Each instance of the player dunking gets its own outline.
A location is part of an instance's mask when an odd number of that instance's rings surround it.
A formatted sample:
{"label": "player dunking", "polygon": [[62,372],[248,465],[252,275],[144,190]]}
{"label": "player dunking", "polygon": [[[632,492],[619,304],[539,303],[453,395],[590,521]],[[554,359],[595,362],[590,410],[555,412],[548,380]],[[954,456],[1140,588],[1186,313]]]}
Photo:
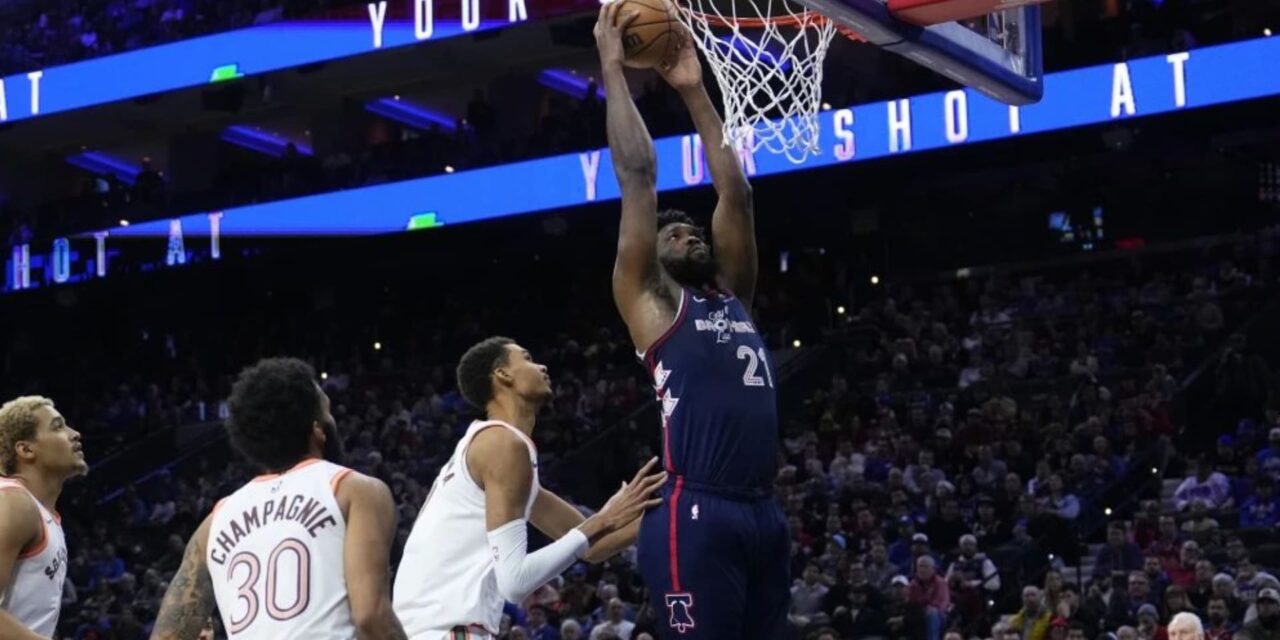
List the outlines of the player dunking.
{"label": "player dunking", "polygon": [[389,591],[389,553],[396,529],[395,505],[386,484],[333,463],[343,452],[327,396],[316,383],[313,369],[299,359],[266,359],[241,373],[232,390],[227,427],[234,447],[265,472],[219,503],[191,537],[182,564],[167,590],[152,635],[153,640],[195,639],[216,605],[231,640],[338,639],[404,639],[404,631],[392,612]]}
{"label": "player dunking", "polygon": [[[437,477],[409,537],[395,584],[395,609],[414,640],[479,640],[497,637],[504,601],[519,602],[579,559],[601,561],[634,542],[642,511],[660,502],[651,495],[665,480],[665,474],[645,475],[657,465],[651,461],[596,514],[586,520],[575,508],[539,485],[536,449],[531,438],[538,410],[553,396],[546,368],[534,362],[529,353],[510,339],[495,336],[474,346],[461,358],[457,373],[459,390],[467,401],[485,411],[486,419],[472,423]],[[527,524],[531,524],[555,542],[530,554],[527,549]]]}
{"label": "player dunking", "polygon": [[67,548],[56,505],[66,479],[85,473],[88,468],[82,452],[79,433],[70,426],[48,398],[30,396],[18,398],[0,406],[0,639],[31,640],[52,637],[57,626],[67,568]]}
{"label": "player dunking", "polygon": [[712,219],[712,247],[688,217],[678,212],[656,212],[656,160],[652,141],[631,97],[623,71],[622,31],[635,16],[619,15],[622,2],[603,6],[595,29],[607,99],[607,135],[622,196],[620,235],[612,283],[615,301],[639,354],[652,375],[662,410],[664,461],[671,482],[663,489],[664,505],[643,517],[639,541],[639,563],[655,609],[663,618],[663,638],[775,639],[787,636],[789,542],[786,522],[772,492],[778,443],[776,397],[768,353],[750,315],[757,270],[751,190],[733,149],[723,146],[722,124],[702,84],[700,64],[693,45],[685,41],[675,62],[658,71],[683,98],[702,141],[718,201]]}

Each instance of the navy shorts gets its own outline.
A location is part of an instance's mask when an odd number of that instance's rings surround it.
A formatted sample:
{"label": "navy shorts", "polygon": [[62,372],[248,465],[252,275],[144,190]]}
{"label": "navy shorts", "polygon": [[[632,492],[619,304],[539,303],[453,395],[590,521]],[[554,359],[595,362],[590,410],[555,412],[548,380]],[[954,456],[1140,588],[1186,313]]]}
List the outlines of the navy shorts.
{"label": "navy shorts", "polygon": [[642,520],[638,543],[638,563],[658,621],[657,629],[661,638],[687,640],[786,640],[792,637],[787,618],[790,596],[790,541],[787,522],[776,499],[732,496],[702,487],[694,488],[679,478],[662,490],[663,504],[647,513]]}

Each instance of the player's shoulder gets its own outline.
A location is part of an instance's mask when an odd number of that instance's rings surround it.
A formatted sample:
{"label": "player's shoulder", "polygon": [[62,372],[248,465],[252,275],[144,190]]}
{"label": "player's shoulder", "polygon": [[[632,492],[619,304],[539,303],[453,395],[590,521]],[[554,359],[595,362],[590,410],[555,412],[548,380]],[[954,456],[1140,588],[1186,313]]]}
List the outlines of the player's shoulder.
{"label": "player's shoulder", "polygon": [[16,535],[20,536],[37,530],[40,524],[41,515],[32,497],[20,486],[0,486],[0,537],[4,537]]}
{"label": "player's shoulder", "polygon": [[339,467],[331,482],[335,496],[344,510],[349,503],[359,501],[369,501],[375,503],[392,501],[391,491],[387,484],[377,477],[370,476],[345,467]]}
{"label": "player's shoulder", "polygon": [[473,454],[486,460],[500,460],[505,462],[508,457],[527,457],[529,444],[527,438],[502,423],[495,422],[480,426],[473,435],[468,450],[469,457]]}
{"label": "player's shoulder", "polygon": [[480,427],[474,434],[465,454],[467,467],[477,481],[486,476],[511,474],[516,475],[527,475],[532,463],[530,459],[531,442],[514,429],[500,423]]}

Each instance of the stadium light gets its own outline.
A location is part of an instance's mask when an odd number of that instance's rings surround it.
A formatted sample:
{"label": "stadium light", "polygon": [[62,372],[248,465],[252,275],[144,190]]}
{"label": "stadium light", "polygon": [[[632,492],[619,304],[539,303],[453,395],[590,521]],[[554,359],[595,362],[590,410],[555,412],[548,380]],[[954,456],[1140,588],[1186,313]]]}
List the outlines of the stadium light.
{"label": "stadium light", "polygon": [[98,175],[112,174],[122,181],[130,185],[134,185],[142,170],[141,166],[101,151],[81,151],[83,152],[66,157],[66,161],[72,165]]}
{"label": "stadium light", "polygon": [[457,122],[455,118],[447,113],[431,109],[402,99],[398,95],[391,98],[384,98],[371,101],[365,105],[365,110],[369,112],[399,123],[425,131],[435,127],[445,132],[454,132],[457,128]]}
{"label": "stadium light", "polygon": [[797,339],[795,339],[792,344],[794,348],[799,348],[803,345],[802,344],[801,340]]}
{"label": "stadium light", "polygon": [[603,88],[591,78],[581,78],[573,69],[547,69],[540,72],[538,82],[543,86],[579,100],[584,99],[587,95],[591,85],[595,84],[597,98],[602,100],[606,97]]}
{"label": "stadium light", "polygon": [[382,343],[379,341],[375,341],[373,345],[374,350],[379,352],[382,348]]}
{"label": "stadium light", "polygon": [[321,372],[320,375],[321,380],[327,380],[328,376],[327,372]]}
{"label": "stadium light", "polygon": [[455,169],[450,165],[446,165],[444,169],[445,173],[451,174],[454,173]]}
{"label": "stadium light", "polygon": [[283,157],[288,146],[292,144],[298,153],[305,156],[311,156],[313,152],[311,146],[305,143],[298,143],[278,135],[261,131],[260,127],[251,128],[243,125],[233,125],[223,130],[219,137],[224,141],[262,154],[279,158]]}
{"label": "stadium light", "polygon": [[1112,512],[1111,508],[1108,507],[1104,509],[1104,514],[1107,516],[1111,516]]}
{"label": "stadium light", "polygon": [[1154,467],[1151,470],[1152,474],[1154,475],[1158,474],[1158,469]]}
{"label": "stadium light", "polygon": [[1269,37],[1272,35],[1272,31],[1270,28],[1266,28],[1262,31],[1265,37]]}
{"label": "stadium light", "polygon": [[870,278],[870,283],[874,286],[879,284],[880,280],[878,276],[873,274]]}
{"label": "stadium light", "polygon": [[128,227],[130,223],[129,220],[125,219],[121,219],[118,224],[122,227]]}
{"label": "stadium light", "polygon": [[836,312],[837,310],[837,314],[842,315],[846,314],[846,308],[843,306],[838,306]]}

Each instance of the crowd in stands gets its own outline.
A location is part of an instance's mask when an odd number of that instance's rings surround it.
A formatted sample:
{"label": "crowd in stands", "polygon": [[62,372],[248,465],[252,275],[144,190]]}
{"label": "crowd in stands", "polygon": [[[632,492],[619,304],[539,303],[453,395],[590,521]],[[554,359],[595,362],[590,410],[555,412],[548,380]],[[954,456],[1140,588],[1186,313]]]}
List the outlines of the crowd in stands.
{"label": "crowd in stands", "polygon": [[[824,354],[781,382],[786,398],[777,487],[793,533],[791,618],[803,638],[1017,639],[1160,638],[1173,613],[1197,611],[1214,639],[1280,636],[1280,551],[1270,549],[1280,513],[1273,485],[1280,473],[1280,411],[1273,368],[1245,339],[1242,326],[1275,290],[1280,237],[1271,231],[1213,255],[1176,254],[1106,262],[1103,266],[894,287],[846,314],[818,351]],[[154,429],[197,418],[216,421],[226,378],[252,353],[293,352],[316,360],[353,468],[386,480],[398,500],[401,530],[395,560],[434,476],[472,415],[453,389],[447,343],[463,350],[497,320],[451,310],[423,328],[428,338],[373,360],[339,352],[332,340],[289,341],[298,327],[282,320],[250,349],[217,362],[193,355],[170,371],[204,369],[203,387],[182,375],[171,391],[139,383],[63,409],[76,422],[110,430],[120,421],[155,420]],[[143,638],[188,536],[216,500],[255,474],[217,445],[110,493],[71,488],[63,512],[72,551],[61,633],[67,639]],[[544,481],[575,502],[599,505],[577,470],[596,459],[624,474],[652,455],[657,434],[648,383],[623,334],[604,329],[607,300],[576,313],[529,314],[530,348],[552,371],[556,396],[535,430]],[[600,566],[577,565],[522,603],[508,604],[502,639],[653,639],[666,613],[649,609],[630,552]],[[1197,368],[1210,383],[1207,398],[1229,422],[1188,425],[1182,399]],[[782,293],[765,286],[757,316],[765,333],[778,333]],[[1153,468],[1179,483],[1165,495],[1150,489]],[[538,291],[524,309],[560,309],[549,291]],[[257,335],[251,321],[229,319],[228,335]],[[186,350],[189,341],[180,335],[158,350]],[[1189,443],[1208,434],[1211,446],[1199,450]]]}
{"label": "crowd in stands", "polygon": [[0,76],[148,47],[211,33],[278,21],[287,16],[298,16],[338,3],[321,0],[238,0],[231,2],[208,0],[59,0],[51,2],[34,2],[23,0],[0,6]]}

